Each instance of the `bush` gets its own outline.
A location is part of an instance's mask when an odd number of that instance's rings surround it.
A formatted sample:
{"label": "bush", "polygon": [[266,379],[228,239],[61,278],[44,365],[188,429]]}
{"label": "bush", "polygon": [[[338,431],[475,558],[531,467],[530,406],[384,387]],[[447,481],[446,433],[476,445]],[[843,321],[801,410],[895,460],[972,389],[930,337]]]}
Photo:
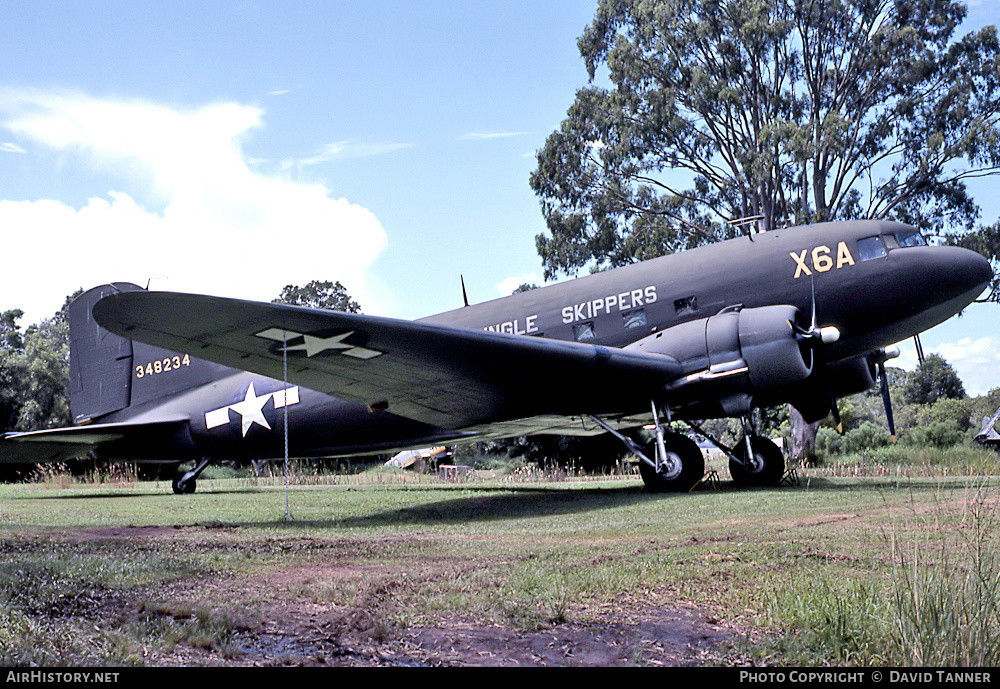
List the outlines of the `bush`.
{"label": "bush", "polygon": [[842,447],[842,453],[853,453],[874,448],[887,446],[891,444],[891,438],[887,430],[871,421],[866,421],[857,428],[850,430],[843,436]]}
{"label": "bush", "polygon": [[943,449],[954,446],[966,440],[966,432],[960,428],[958,423],[953,420],[932,421],[928,425],[912,429],[904,436],[908,445],[927,446]]}

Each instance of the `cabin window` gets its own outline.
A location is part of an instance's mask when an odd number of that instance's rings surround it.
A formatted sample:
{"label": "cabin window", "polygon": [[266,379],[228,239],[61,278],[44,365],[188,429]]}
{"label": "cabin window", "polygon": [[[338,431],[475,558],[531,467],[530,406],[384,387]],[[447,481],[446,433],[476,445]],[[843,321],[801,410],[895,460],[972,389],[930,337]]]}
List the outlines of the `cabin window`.
{"label": "cabin window", "polygon": [[862,239],[858,241],[858,249],[860,260],[865,261],[881,258],[886,256],[886,250],[881,238],[877,236]]}
{"label": "cabin window", "polygon": [[594,325],[592,321],[587,321],[573,325],[573,330],[575,338],[578,341],[586,340],[595,338]]}
{"label": "cabin window", "polygon": [[674,301],[675,310],[677,315],[681,315],[693,313],[698,310],[697,296],[688,296]]}
{"label": "cabin window", "polygon": [[644,308],[636,308],[622,312],[623,324],[626,329],[641,327],[645,326],[647,323],[646,313]]}
{"label": "cabin window", "polygon": [[926,240],[918,231],[896,232],[895,237],[900,248],[901,247],[927,246]]}

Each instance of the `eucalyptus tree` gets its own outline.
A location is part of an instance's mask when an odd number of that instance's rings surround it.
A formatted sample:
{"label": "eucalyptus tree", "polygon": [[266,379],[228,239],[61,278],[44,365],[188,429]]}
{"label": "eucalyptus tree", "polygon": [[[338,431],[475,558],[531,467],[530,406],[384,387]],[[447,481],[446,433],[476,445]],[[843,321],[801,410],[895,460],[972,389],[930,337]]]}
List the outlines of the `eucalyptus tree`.
{"label": "eucalyptus tree", "polygon": [[967,8],[953,0],[603,0],[578,43],[591,83],[579,91],[558,131],[551,134],[540,151],[530,182],[542,205],[549,232],[537,238],[547,277],[629,262],[724,238],[738,231],[733,222],[753,218],[752,229],[766,230],[818,221],[857,218],[891,218],[914,223],[933,233],[973,229],[979,211],[966,186],[968,179],[1000,172],[1000,55],[994,26],[957,37]]}
{"label": "eucalyptus tree", "polygon": [[344,286],[339,282],[312,280],[304,286],[292,285],[286,285],[282,290],[280,295],[272,302],[354,313],[360,313],[360,305],[352,299]]}
{"label": "eucalyptus tree", "polygon": [[590,83],[578,91],[565,119],[540,150],[530,184],[539,199],[548,230],[535,239],[547,279],[626,264],[738,235],[822,221],[864,218],[892,219],[912,223],[931,234],[965,236],[974,230],[980,211],[967,186],[971,179],[1000,172],[1000,50],[994,26],[961,34],[967,7],[953,0],[602,0],[578,43]]}

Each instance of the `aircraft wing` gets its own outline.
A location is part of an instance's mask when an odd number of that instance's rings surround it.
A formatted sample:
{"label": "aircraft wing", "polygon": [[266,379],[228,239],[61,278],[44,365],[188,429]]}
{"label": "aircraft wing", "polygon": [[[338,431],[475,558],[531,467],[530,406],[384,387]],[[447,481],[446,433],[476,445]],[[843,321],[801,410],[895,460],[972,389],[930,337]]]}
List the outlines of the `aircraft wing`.
{"label": "aircraft wing", "polygon": [[116,446],[126,448],[149,443],[152,432],[169,434],[175,432],[188,422],[185,418],[152,422],[128,422],[90,425],[25,432],[11,432],[0,434],[0,463],[15,464],[28,464],[60,461],[84,456],[93,451],[105,451]]}
{"label": "aircraft wing", "polygon": [[679,374],[680,365],[670,357],[570,342],[292,306],[168,292],[133,291],[110,295],[96,304],[92,313],[100,325],[116,334],[242,370],[246,370],[439,427],[453,429],[544,415],[569,416],[590,413],[624,413],[632,411]]}

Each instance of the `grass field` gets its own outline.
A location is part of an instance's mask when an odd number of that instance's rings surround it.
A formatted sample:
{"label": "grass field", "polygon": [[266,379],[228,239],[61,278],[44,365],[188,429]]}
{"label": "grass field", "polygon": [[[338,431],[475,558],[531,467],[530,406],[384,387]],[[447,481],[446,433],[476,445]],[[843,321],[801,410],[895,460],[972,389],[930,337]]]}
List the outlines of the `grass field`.
{"label": "grass field", "polygon": [[801,475],[799,485],[765,490],[738,490],[726,481],[683,495],[651,495],[632,477],[551,481],[485,477],[457,485],[404,473],[378,472],[312,482],[229,478],[202,480],[195,495],[174,496],[166,483],[79,484],[67,481],[0,486],[0,665],[733,665],[997,665],[1000,642],[999,571],[996,519],[1000,478],[941,475],[911,467],[871,476]]}

